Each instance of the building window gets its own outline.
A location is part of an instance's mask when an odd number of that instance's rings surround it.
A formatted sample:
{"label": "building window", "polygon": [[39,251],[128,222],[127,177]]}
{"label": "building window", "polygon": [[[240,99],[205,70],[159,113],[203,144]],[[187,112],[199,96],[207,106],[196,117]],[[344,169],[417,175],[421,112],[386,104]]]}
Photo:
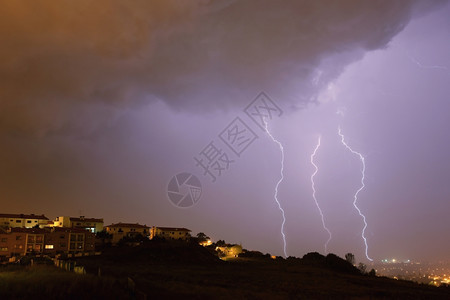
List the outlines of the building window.
{"label": "building window", "polygon": [[54,247],[54,245],[45,245],[45,249],[53,249]]}
{"label": "building window", "polygon": [[75,241],[76,239],[76,234],[70,234],[70,241]]}
{"label": "building window", "polygon": [[77,238],[77,241],[83,241],[84,239],[84,235],[83,234],[79,234]]}
{"label": "building window", "polygon": [[1,242],[7,242],[7,238],[1,238]]}
{"label": "building window", "polygon": [[83,249],[83,243],[77,243],[77,249]]}
{"label": "building window", "polygon": [[16,240],[21,240],[21,236],[16,236]]}
{"label": "building window", "polygon": [[43,236],[36,236],[36,243],[42,243],[43,241]]}
{"label": "building window", "polygon": [[75,243],[70,243],[70,249],[75,249]]}
{"label": "building window", "polygon": [[1,246],[0,251],[8,251],[8,248],[6,247],[2,247]]}
{"label": "building window", "polygon": [[60,236],[60,239],[64,239],[65,237],[64,233],[63,235],[62,233]]}
{"label": "building window", "polygon": [[62,248],[65,248],[66,246],[66,244],[64,243],[60,243],[60,247]]}
{"label": "building window", "polygon": [[18,223],[21,223],[21,220],[17,220],[14,222]]}
{"label": "building window", "polygon": [[31,220],[27,220],[27,223],[31,223]]}
{"label": "building window", "polygon": [[35,248],[34,246],[35,250],[40,251],[41,249],[41,245],[39,244],[35,244]]}
{"label": "building window", "polygon": [[37,223],[39,221],[36,220],[33,222]]}
{"label": "building window", "polygon": [[32,235],[28,236],[28,239],[27,239],[29,243],[34,243],[35,237]]}

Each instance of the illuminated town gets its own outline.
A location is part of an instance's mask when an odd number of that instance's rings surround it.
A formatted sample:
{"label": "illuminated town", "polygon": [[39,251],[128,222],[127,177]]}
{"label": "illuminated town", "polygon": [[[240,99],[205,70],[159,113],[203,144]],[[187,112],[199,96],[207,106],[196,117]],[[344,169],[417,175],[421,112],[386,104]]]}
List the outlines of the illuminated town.
{"label": "illuminated town", "polygon": [[400,280],[408,280],[420,283],[429,284],[437,286],[446,285],[450,284],[450,262],[438,262],[434,263],[418,262],[412,261],[408,259],[404,260],[394,259],[384,259],[379,263],[371,264],[376,271],[378,276],[385,276]]}
{"label": "illuminated town", "polygon": [[[0,261],[7,263],[19,261],[21,257],[41,255],[52,258],[58,258],[62,256],[70,258],[84,256],[99,255],[99,245],[107,243],[114,246],[128,242],[139,246],[139,241],[145,240],[162,239],[186,241],[191,240],[191,230],[186,228],[151,226],[143,225],[136,223],[115,223],[104,226],[103,218],[94,218],[61,216],[52,221],[44,215],[28,214],[14,214],[0,213]],[[215,248],[220,259],[224,259],[236,257],[243,252],[241,245],[223,243],[217,243]],[[198,234],[198,243],[205,247],[213,245],[211,239],[202,233]]]}

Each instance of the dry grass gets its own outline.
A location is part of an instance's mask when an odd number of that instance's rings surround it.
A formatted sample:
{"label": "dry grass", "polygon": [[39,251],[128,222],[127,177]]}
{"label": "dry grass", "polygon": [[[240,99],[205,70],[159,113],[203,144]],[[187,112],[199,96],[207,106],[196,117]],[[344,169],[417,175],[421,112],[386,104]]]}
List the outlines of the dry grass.
{"label": "dry grass", "polygon": [[35,266],[31,267],[17,266],[0,267],[0,299],[103,299],[106,297],[109,299],[127,299],[128,295],[124,287],[125,283],[109,278],[101,278],[91,275],[80,275],[62,270],[52,266]]}

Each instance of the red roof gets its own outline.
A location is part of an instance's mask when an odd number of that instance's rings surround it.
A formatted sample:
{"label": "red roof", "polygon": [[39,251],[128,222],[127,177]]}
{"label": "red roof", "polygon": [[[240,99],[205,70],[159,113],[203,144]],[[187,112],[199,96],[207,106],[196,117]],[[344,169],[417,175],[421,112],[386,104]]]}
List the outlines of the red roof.
{"label": "red roof", "polygon": [[112,224],[104,227],[116,228],[118,227],[131,228],[149,228],[148,226],[139,224],[137,223],[124,223],[118,222],[120,223]]}
{"label": "red roof", "polygon": [[156,227],[156,226],[154,227],[163,231],[182,231],[191,232],[191,230],[184,228],[180,228],[164,227]]}
{"label": "red roof", "polygon": [[49,220],[48,218],[43,215],[39,215],[31,214],[30,215],[24,214],[4,214],[0,213],[0,218],[15,218],[32,219],[38,219]]}

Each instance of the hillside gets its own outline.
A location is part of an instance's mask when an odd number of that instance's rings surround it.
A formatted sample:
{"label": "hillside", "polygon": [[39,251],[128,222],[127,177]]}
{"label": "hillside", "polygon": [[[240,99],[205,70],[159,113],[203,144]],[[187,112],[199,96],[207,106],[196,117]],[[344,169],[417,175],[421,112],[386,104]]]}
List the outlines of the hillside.
{"label": "hillside", "polygon": [[136,290],[150,298],[156,297],[211,298],[271,298],[275,299],[292,298],[322,299],[339,298],[420,299],[450,299],[450,289],[421,285],[407,281],[401,281],[373,276],[361,275],[358,270],[339,257],[331,254],[326,257],[314,253],[306,255],[303,259],[296,258],[282,259],[271,259],[264,256],[237,258],[230,261],[223,261],[217,258],[212,251],[195,244],[187,244],[178,242],[150,241],[139,247],[116,247],[108,249],[101,256],[79,259],[78,263],[84,265],[89,273],[97,274],[100,267],[101,274],[118,278],[129,277],[136,283]]}

